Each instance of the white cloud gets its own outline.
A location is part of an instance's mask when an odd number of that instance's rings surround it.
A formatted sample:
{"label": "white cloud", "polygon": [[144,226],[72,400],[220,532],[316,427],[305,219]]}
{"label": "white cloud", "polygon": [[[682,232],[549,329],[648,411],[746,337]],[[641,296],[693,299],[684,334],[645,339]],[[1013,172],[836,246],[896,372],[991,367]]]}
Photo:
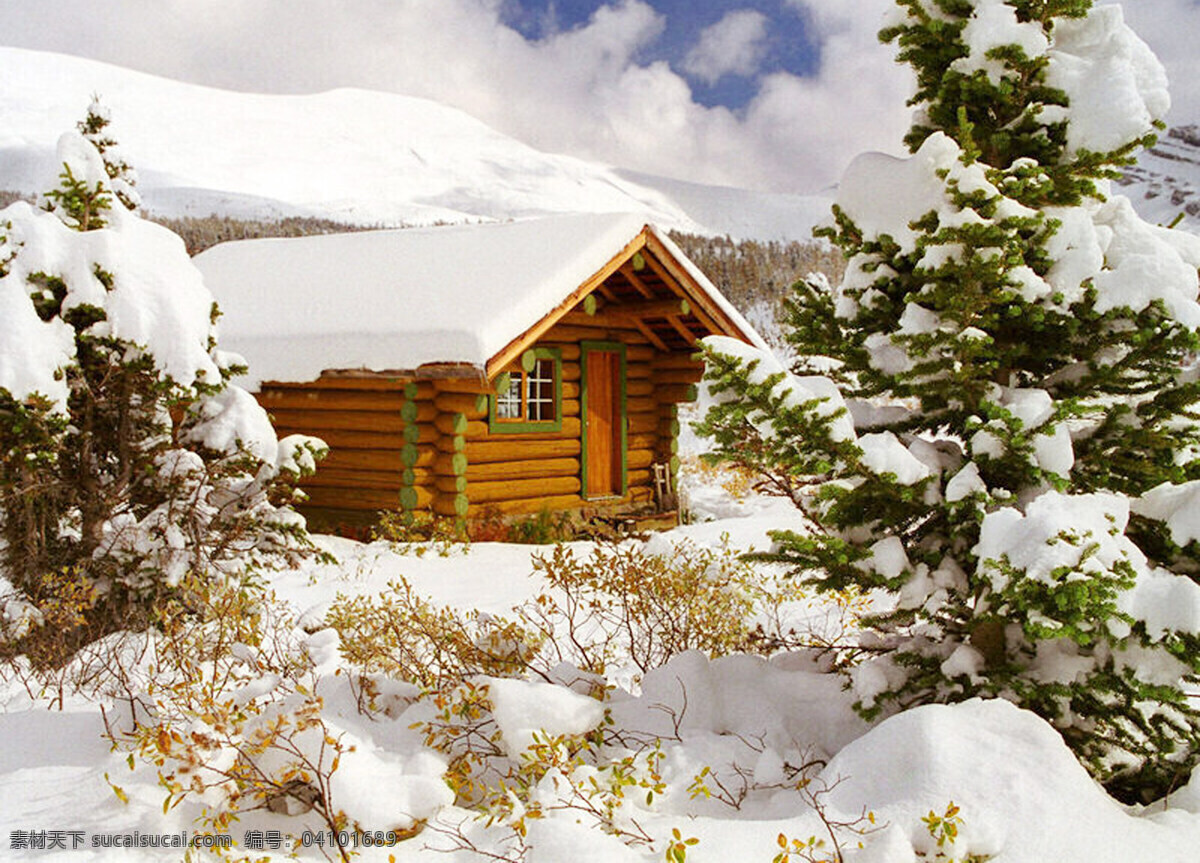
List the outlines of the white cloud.
{"label": "white cloud", "polygon": [[754,9],[740,9],[729,12],[717,22],[702,31],[697,42],[686,55],[682,65],[685,72],[711,85],[726,75],[750,76],[757,72],[766,51],[767,17]]}
{"label": "white cloud", "polygon": [[[697,104],[686,79],[663,63],[639,60],[661,35],[665,19],[645,0],[612,0],[583,25],[531,41],[503,23],[504,0],[359,0],[342,5],[320,0],[96,0],[0,0],[0,42],[79,54],[183,80],[248,91],[307,92],[349,86],[386,90],[431,98],[464,109],[502,131],[543,149],[690,180],[807,193],[835,183],[851,157],[865,149],[899,152],[910,114],[903,102],[912,91],[909,73],[893,63],[894,48],[878,44],[876,33],[890,0],[786,0],[805,14],[821,47],[820,66],[811,77],[778,73],[762,78],[758,95],[739,112]],[[1194,0],[1139,0],[1126,10],[1129,21],[1162,57],[1172,75],[1176,122],[1200,119],[1199,61],[1188,39],[1200,31],[1200,12]],[[738,49],[726,59],[727,72],[754,68]],[[728,44],[748,49],[750,59],[761,42],[748,37]],[[714,75],[722,64],[714,62],[705,67]]]}

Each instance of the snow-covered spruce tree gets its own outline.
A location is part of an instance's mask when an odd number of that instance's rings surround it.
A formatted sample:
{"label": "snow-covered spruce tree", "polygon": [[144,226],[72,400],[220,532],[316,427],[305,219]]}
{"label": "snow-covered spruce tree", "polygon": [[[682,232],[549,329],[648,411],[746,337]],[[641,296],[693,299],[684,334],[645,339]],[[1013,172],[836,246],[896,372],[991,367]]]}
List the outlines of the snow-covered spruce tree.
{"label": "snow-covered spruce tree", "polygon": [[136,200],[128,167],[104,158],[115,153],[102,109],[94,104],[85,123],[59,140],[60,180],[36,208],[18,201],[0,213],[0,573],[36,607],[67,585],[84,613],[76,642],[114,628],[144,624],[156,602],[174,592],[184,574],[244,576],[270,560],[310,549],[302,519],[285,505],[291,494],[284,478],[311,469],[321,442],[297,437],[278,441],[264,412],[247,392],[229,383],[240,360],[217,349],[215,304],[177,236],[130,211]]}
{"label": "snow-covered spruce tree", "polygon": [[821,231],[848,255],[848,273],[835,289],[818,279],[797,285],[788,312],[791,344],[801,358],[792,370],[724,339],[709,342],[708,390],[715,403],[698,429],[715,440],[714,457],[755,468],[769,487],[791,496],[806,518],[806,529],[776,534],[775,558],[822,590],[880,590],[886,598],[868,619],[850,676],[868,718],[917,704],[989,696],[1010,699],[1052,721],[1091,772],[1125,797],[1160,793],[1182,780],[1200,755],[1200,705],[1186,696],[1200,673],[1200,588],[1182,573],[1196,574],[1200,522],[1200,442],[1196,364],[1200,237],[1146,225],[1108,185],[1113,172],[1149,140],[1168,104],[1163,70],[1149,50],[1124,24],[1120,8],[1076,0],[901,0],[881,34],[915,70],[918,85],[907,160],[867,153],[854,160],[840,184],[833,225]]}

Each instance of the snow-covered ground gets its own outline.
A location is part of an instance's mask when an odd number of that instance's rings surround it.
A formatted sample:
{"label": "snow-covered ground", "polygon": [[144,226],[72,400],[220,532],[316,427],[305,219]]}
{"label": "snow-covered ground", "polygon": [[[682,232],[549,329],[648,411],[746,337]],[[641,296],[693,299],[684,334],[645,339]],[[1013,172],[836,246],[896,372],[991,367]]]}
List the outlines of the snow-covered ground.
{"label": "snow-covered ground", "polygon": [[[579,808],[566,808],[528,822],[526,861],[660,861],[678,829],[689,862],[772,861],[781,840],[825,839],[824,847],[808,849],[816,860],[831,859],[832,843],[812,799],[830,823],[859,821],[856,828],[834,828],[847,860],[878,863],[967,858],[1008,862],[1191,861],[1200,842],[1200,782],[1194,782],[1154,808],[1141,812],[1118,804],[1087,776],[1052,728],[1035,716],[999,701],[916,708],[869,728],[851,709],[852,695],[808,653],[792,651],[773,656],[681,654],[607,696],[614,729],[641,740],[661,738],[660,785],[648,806],[642,787],[628,792],[625,815],[652,841],[632,847],[599,830]],[[293,612],[316,669],[326,724],[348,746],[331,786],[334,799],[363,829],[388,831],[420,821],[424,829],[394,847],[359,847],[357,860],[472,861],[512,852],[512,831],[498,823],[490,828],[457,806],[442,776],[447,762],[410,725],[429,716],[410,688],[392,687],[392,710],[367,715],[359,711],[325,616],[337,596],[376,595],[401,576],[435,604],[499,615],[546,589],[531,556],[548,554],[548,547],[480,542],[466,547],[400,546],[320,537],[338,563],[312,563],[271,576],[270,587]],[[164,812],[166,793],[153,766],[110,748],[99,703],[68,694],[62,710],[46,708],[52,692],[36,699],[11,680],[4,687],[0,717],[0,820],[5,860],[179,860],[181,848],[103,848],[112,836],[133,836],[132,842],[179,841],[201,831],[204,801],[190,798]],[[695,473],[688,496],[697,515],[724,515],[651,538],[646,551],[670,554],[673,543],[765,549],[768,529],[797,527],[794,508],[778,500],[746,495],[727,477]],[[579,733],[600,722],[600,702],[561,686],[513,679],[491,681],[494,716],[505,746],[516,747],[535,730]],[[324,829],[313,815],[280,815],[260,809],[246,812],[225,830],[251,857],[322,859],[322,848],[294,846]],[[938,848],[931,813],[944,817],[953,804],[959,840]],[[789,607],[796,624],[818,619],[830,609],[802,602]],[[796,769],[807,763],[809,784],[798,788]],[[571,550],[586,557],[590,545],[574,542]]]}

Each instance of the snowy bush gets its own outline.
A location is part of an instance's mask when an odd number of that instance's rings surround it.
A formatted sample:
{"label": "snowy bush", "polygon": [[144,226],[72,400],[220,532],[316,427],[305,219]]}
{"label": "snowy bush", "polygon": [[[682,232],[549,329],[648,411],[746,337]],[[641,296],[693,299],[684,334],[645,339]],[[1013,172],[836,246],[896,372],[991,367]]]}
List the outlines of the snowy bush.
{"label": "snowy bush", "polygon": [[597,547],[582,560],[568,546],[558,545],[546,556],[534,555],[534,568],[543,575],[547,587],[536,597],[513,609],[512,618],[432,605],[401,578],[378,596],[337,597],[325,621],[339,633],[342,653],[351,664],[367,673],[363,686],[370,687],[370,674],[380,673],[417,684],[429,691],[446,690],[476,675],[513,677],[530,675],[546,682],[577,681],[602,688],[605,678],[639,677],[685,651],[698,650],[715,657],[740,652],[768,652],[800,637],[784,632],[780,607],[801,597],[790,583],[767,577],[741,560],[729,549],[718,550],[682,543],[654,549],[634,542]]}
{"label": "snowy bush", "polygon": [[[109,731],[114,743],[156,768],[164,795],[163,812],[189,798],[203,802],[205,827],[226,833],[242,811],[263,807],[282,814],[309,815],[315,830],[341,831],[356,822],[337,805],[344,783],[338,773],[343,762],[355,757],[353,740],[330,724],[323,715],[324,701],[317,693],[321,678],[303,639],[281,602],[237,586],[188,578],[188,604],[165,602],[148,643],[150,659],[133,696],[134,712],[122,718],[112,717]],[[350,859],[344,848],[339,859]]]}
{"label": "snowy bush", "polygon": [[819,231],[847,253],[847,272],[835,289],[818,279],[797,285],[788,312],[791,345],[800,359],[792,370],[729,340],[710,339],[707,387],[714,404],[699,428],[716,442],[714,458],[747,465],[803,510],[809,530],[776,534],[775,558],[825,592],[855,586],[891,597],[866,623],[860,647],[869,658],[851,671],[860,709],[869,717],[922,703],[995,695],[1035,710],[1053,723],[1094,775],[1129,798],[1160,794],[1184,780],[1200,753],[1200,713],[1186,694],[1200,671],[1200,587],[1180,573],[1196,572],[1194,520],[1183,506],[1200,474],[1196,373],[1200,238],[1143,223],[1107,182],[1152,135],[1168,105],[1162,66],[1123,22],[1120,8],[1076,0],[900,0],[882,34],[914,69],[918,86],[907,160],[866,153],[852,162],[839,188],[833,224]]}
{"label": "snowy bush", "polygon": [[132,174],[106,131],[104,108],[94,104],[77,131],[59,140],[60,180],[36,208],[19,201],[0,211],[0,533],[4,538],[3,562],[11,582],[37,605],[54,587],[47,579],[67,568],[96,594],[79,641],[140,617],[159,598],[176,590],[185,573],[240,573],[308,547],[302,519],[284,505],[291,496],[282,479],[311,469],[324,445],[312,439],[277,440],[264,411],[248,393],[228,383],[240,360],[217,349],[216,306],[176,235],[137,216]]}

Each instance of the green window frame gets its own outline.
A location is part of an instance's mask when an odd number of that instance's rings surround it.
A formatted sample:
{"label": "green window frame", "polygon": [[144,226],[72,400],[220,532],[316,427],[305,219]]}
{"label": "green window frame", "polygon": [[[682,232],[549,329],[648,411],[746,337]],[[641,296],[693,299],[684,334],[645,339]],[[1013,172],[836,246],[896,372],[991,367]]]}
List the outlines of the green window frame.
{"label": "green window frame", "polygon": [[556,432],[562,429],[562,367],[561,350],[554,348],[533,348],[523,353],[519,362],[504,371],[506,385],[505,391],[489,396],[489,432],[496,434],[510,434]]}

